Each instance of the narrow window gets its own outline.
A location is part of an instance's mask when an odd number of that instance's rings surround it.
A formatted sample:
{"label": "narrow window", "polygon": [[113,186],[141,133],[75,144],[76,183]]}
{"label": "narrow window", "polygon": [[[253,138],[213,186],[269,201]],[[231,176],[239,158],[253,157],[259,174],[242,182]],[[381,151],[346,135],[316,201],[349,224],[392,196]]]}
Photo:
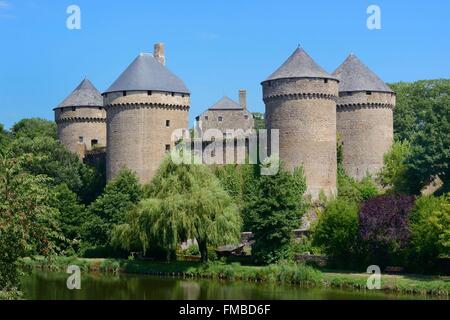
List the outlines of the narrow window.
{"label": "narrow window", "polygon": [[223,117],[221,116],[219,116],[218,119],[219,122],[223,122]]}
{"label": "narrow window", "polygon": [[210,119],[208,118],[210,117],[206,116],[203,118],[207,121]]}
{"label": "narrow window", "polygon": [[99,110],[103,110],[103,108],[101,107],[99,107]]}
{"label": "narrow window", "polygon": [[152,91],[147,91],[147,93],[150,97],[152,95]]}
{"label": "narrow window", "polygon": [[166,120],[166,127],[169,128],[170,126],[170,120]]}
{"label": "narrow window", "polygon": [[169,144],[168,143],[165,147],[166,154],[168,151],[169,153],[171,149],[171,145]]}
{"label": "narrow window", "polygon": [[268,87],[271,87],[272,86],[272,82],[270,80],[268,83]]}
{"label": "narrow window", "polygon": [[324,79],[324,83],[328,83],[328,79]]}
{"label": "narrow window", "polygon": [[84,140],[83,136],[79,136],[79,143],[83,143],[83,139]]}
{"label": "narrow window", "polygon": [[72,107],[72,111],[76,111],[76,108],[74,107]]}
{"label": "narrow window", "polygon": [[125,91],[123,91],[123,96],[127,96],[127,92]]}
{"label": "narrow window", "polygon": [[171,94],[173,98],[175,95],[176,94],[172,92]]}
{"label": "narrow window", "polygon": [[367,91],[366,94],[368,95],[372,95],[372,92],[371,91]]}
{"label": "narrow window", "polygon": [[246,115],[244,116],[245,120],[248,120],[250,118],[248,117],[250,116]]}

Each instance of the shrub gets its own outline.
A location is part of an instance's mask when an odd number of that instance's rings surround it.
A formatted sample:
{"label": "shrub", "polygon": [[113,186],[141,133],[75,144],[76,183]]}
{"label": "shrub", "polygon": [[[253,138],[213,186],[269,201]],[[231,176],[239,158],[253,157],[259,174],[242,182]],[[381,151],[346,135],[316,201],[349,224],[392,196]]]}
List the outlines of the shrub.
{"label": "shrub", "polygon": [[360,203],[376,196],[379,194],[378,188],[375,183],[371,176],[366,176],[362,181],[357,181],[345,174],[345,172],[342,167],[338,169],[338,197],[344,201],[356,203]]}
{"label": "shrub", "polygon": [[409,218],[413,205],[414,198],[412,196],[398,195],[384,195],[369,200],[363,205],[359,216],[360,236],[367,246],[368,257],[372,264],[383,265],[389,263],[399,263],[404,262],[403,259],[404,250],[408,244],[410,239]]}
{"label": "shrub", "polygon": [[439,197],[422,197],[417,200],[410,218],[411,232],[412,232],[411,241],[411,249],[410,262],[416,269],[420,267],[420,271],[431,271],[435,268],[438,257],[446,257],[450,256],[450,194]]}
{"label": "shrub", "polygon": [[320,217],[318,222],[314,229],[313,240],[313,244],[322,248],[325,253],[330,256],[335,264],[347,266],[354,262],[354,258],[359,254],[359,245],[360,241],[358,235],[358,208],[357,204],[340,199],[338,199],[329,203]]}
{"label": "shrub", "polygon": [[377,180],[380,184],[384,188],[395,193],[408,193],[409,189],[409,182],[406,176],[407,174],[407,166],[406,161],[411,151],[410,143],[406,141],[402,142],[397,142],[393,145],[388,153],[384,157],[384,166],[377,178]]}

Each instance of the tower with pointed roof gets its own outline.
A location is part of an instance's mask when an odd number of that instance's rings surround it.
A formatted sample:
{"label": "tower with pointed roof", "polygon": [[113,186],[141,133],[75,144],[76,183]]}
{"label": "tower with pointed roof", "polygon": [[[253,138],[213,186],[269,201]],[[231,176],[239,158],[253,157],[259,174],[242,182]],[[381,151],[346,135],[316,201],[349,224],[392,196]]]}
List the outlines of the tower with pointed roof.
{"label": "tower with pointed roof", "polygon": [[135,172],[143,184],[149,182],[156,172],[165,155],[173,148],[172,134],[175,129],[188,129],[188,114],[190,106],[190,93],[184,82],[165,67],[164,44],[156,44],[154,54],[141,53],[103,94],[105,108],[107,109],[107,140],[108,146],[106,166],[108,180],[112,179],[121,169],[127,168]]}
{"label": "tower with pointed roof", "polygon": [[337,102],[337,130],[342,140],[343,146],[343,165],[347,174],[358,180],[363,179],[367,174],[374,175],[383,167],[384,156],[393,143],[393,112],[396,102],[396,95],[387,85],[352,53],[333,74],[340,80],[339,91],[339,98]]}
{"label": "tower with pointed roof", "polygon": [[298,48],[281,67],[262,83],[264,100],[266,108],[266,125],[268,129],[279,129],[279,156],[285,169],[293,171],[296,167],[303,166],[307,182],[307,193],[317,200],[322,190],[326,196],[334,195],[336,191],[337,167],[336,140],[336,101],[338,94],[338,81],[335,76],[330,75],[321,68],[302,48]]}
{"label": "tower with pointed roof", "polygon": [[78,154],[81,159],[84,158],[85,152],[91,150],[96,147],[106,146],[106,112],[103,106],[103,99],[100,93],[88,79],[84,79],[69,96],[54,109],[55,116],[55,120],[57,124],[57,131],[59,140],[71,151]]}

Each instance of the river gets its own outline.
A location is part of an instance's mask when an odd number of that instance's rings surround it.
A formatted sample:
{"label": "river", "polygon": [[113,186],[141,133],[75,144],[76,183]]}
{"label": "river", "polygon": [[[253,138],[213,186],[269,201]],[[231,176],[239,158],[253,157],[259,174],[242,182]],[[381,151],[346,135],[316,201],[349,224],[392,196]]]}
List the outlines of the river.
{"label": "river", "polygon": [[256,283],[236,281],[202,280],[197,280],[140,275],[121,274],[117,275],[98,273],[83,274],[81,281],[81,290],[68,290],[66,284],[68,274],[36,271],[22,279],[22,289],[25,299],[38,300],[161,300],[309,300],[342,299],[374,300],[381,299],[422,299],[426,297],[400,294],[389,294],[373,291],[357,291],[322,288],[303,288],[298,286],[267,283]]}

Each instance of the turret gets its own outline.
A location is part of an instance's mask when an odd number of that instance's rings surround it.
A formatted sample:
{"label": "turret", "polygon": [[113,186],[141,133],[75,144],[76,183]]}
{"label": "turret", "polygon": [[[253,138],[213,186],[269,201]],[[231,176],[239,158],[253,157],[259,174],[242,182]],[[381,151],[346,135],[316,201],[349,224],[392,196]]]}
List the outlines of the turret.
{"label": "turret", "polygon": [[337,159],[336,150],[336,101],[338,93],[338,80],[326,72],[302,49],[298,48],[281,67],[262,83],[263,89],[263,96],[266,107],[266,124],[268,129],[279,129],[279,155],[285,169],[293,171],[296,167],[303,166],[307,182],[307,193],[314,199],[318,199],[321,191],[327,196],[335,195],[336,191]]}
{"label": "turret", "polygon": [[384,155],[390,148],[393,142],[393,112],[396,102],[396,95],[386,84],[352,53],[333,74],[340,79],[339,98],[337,102],[337,130],[342,140],[343,146],[343,165],[347,174],[358,180],[363,179],[367,174],[374,175],[378,173],[383,166]]}

